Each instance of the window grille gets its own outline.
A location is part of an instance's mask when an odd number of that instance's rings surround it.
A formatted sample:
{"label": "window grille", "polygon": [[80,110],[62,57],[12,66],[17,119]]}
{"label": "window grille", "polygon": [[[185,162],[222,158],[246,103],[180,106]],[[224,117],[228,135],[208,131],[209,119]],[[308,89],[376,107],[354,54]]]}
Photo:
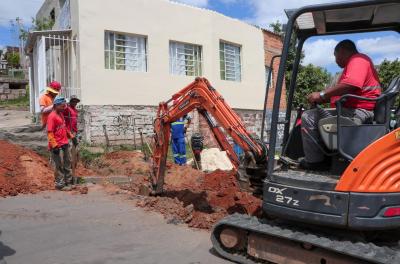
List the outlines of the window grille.
{"label": "window grille", "polygon": [[105,68],[107,69],[122,70],[138,72],[147,72],[147,66],[146,37],[128,34],[117,33],[106,31],[105,34]]}
{"label": "window grille", "polygon": [[192,44],[187,44],[176,42],[170,41],[170,73],[174,75],[195,76],[202,76],[202,50],[201,46]]}
{"label": "window grille", "polygon": [[234,81],[241,82],[241,47],[236,45],[230,44],[224,42],[220,42],[220,71],[222,80]]}

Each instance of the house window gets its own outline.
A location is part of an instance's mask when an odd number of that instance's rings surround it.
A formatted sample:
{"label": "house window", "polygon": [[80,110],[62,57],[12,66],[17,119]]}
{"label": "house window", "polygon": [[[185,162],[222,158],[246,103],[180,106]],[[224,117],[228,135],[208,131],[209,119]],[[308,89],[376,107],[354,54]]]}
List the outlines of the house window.
{"label": "house window", "polygon": [[272,84],[274,83],[273,72],[271,72],[271,70],[272,69],[268,66],[265,66],[266,81],[266,85],[268,84],[268,80],[270,72],[272,73],[271,74],[271,78],[269,88],[271,88],[275,85]]}
{"label": "house window", "polygon": [[234,81],[241,82],[241,47],[237,45],[229,44],[224,42],[220,42],[220,71],[222,80]]}
{"label": "house window", "polygon": [[105,31],[105,68],[107,69],[122,70],[138,72],[146,72],[147,70],[146,38],[147,37],[128,34],[124,34]]}
{"label": "house window", "polygon": [[174,75],[195,76],[202,76],[202,50],[201,46],[192,44],[188,44],[170,41],[170,73]]}

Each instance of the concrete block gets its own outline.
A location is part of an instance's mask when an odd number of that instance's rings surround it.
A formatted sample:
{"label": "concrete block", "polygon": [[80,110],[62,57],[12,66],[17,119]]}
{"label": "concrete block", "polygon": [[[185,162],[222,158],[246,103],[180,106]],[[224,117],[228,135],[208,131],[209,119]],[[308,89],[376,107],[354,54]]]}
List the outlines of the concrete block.
{"label": "concrete block", "polygon": [[7,99],[10,100],[16,99],[17,98],[15,94],[11,94],[11,93],[7,95]]}
{"label": "concrete block", "polygon": [[0,83],[0,88],[7,89],[9,89],[9,83]]}

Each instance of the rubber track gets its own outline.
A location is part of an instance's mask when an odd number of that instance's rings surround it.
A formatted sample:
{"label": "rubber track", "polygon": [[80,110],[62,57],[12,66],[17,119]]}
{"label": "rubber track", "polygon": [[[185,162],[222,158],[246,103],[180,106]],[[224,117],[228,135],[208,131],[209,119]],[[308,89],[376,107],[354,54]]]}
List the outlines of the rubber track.
{"label": "rubber track", "polygon": [[215,225],[212,231],[211,238],[214,248],[221,256],[238,263],[254,264],[259,262],[253,260],[247,256],[229,252],[224,250],[217,237],[222,226],[228,226],[256,233],[285,239],[302,243],[308,243],[320,248],[336,252],[345,255],[351,256],[370,263],[387,264],[391,264],[400,263],[400,251],[386,246],[381,246],[371,243],[353,242],[333,235],[328,237],[321,233],[309,232],[295,227],[277,223],[267,220],[240,214],[234,214],[224,218]]}

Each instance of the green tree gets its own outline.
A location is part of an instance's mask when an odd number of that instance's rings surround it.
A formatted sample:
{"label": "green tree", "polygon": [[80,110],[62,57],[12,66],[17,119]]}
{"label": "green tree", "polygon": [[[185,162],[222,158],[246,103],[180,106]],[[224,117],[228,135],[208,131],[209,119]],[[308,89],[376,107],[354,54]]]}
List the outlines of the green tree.
{"label": "green tree", "polygon": [[[29,32],[36,31],[38,31],[49,30],[53,28],[55,22],[51,19],[47,18],[38,19],[32,18],[32,25],[31,27],[26,29],[26,28],[21,27],[20,30],[19,34],[19,38],[25,41],[28,38]],[[16,21],[11,21],[11,25],[12,27],[16,27],[19,20],[18,16],[15,20]]]}
{"label": "green tree", "polygon": [[[297,84],[293,100],[293,107],[295,108],[301,105],[307,106],[307,95],[315,91],[319,91],[326,87],[329,83],[331,79],[331,75],[324,69],[320,67],[311,64],[304,66],[300,64],[298,72],[297,79]],[[296,35],[293,33],[289,49],[288,58],[286,64],[285,82],[287,89],[289,88],[293,69],[293,65],[295,60],[297,44],[296,41]],[[278,21],[274,22],[276,23],[271,23],[270,26],[272,28],[273,32],[280,35],[284,38],[284,33],[282,28],[282,24]],[[301,63],[304,57],[304,52],[301,53],[300,63]]]}
{"label": "green tree", "polygon": [[306,106],[308,104],[307,99],[307,95],[315,91],[320,91],[326,87],[330,81],[331,77],[327,70],[321,67],[315,66],[311,64],[306,65],[308,66],[301,66],[298,74],[297,81],[296,91],[294,95],[294,107],[298,107],[298,106],[302,105]]}
{"label": "green tree", "polygon": [[381,83],[385,89],[386,89],[392,80],[396,77],[400,76],[400,60],[398,59],[391,61],[385,59],[378,67],[378,72]]}
{"label": "green tree", "polygon": [[270,24],[270,26],[272,29],[272,31],[276,34],[283,35],[283,30],[282,26],[283,26],[278,19],[276,22]]}
{"label": "green tree", "polygon": [[19,53],[9,52],[7,53],[6,54],[5,58],[7,61],[8,65],[12,68],[18,68],[20,64],[20,57]]}

